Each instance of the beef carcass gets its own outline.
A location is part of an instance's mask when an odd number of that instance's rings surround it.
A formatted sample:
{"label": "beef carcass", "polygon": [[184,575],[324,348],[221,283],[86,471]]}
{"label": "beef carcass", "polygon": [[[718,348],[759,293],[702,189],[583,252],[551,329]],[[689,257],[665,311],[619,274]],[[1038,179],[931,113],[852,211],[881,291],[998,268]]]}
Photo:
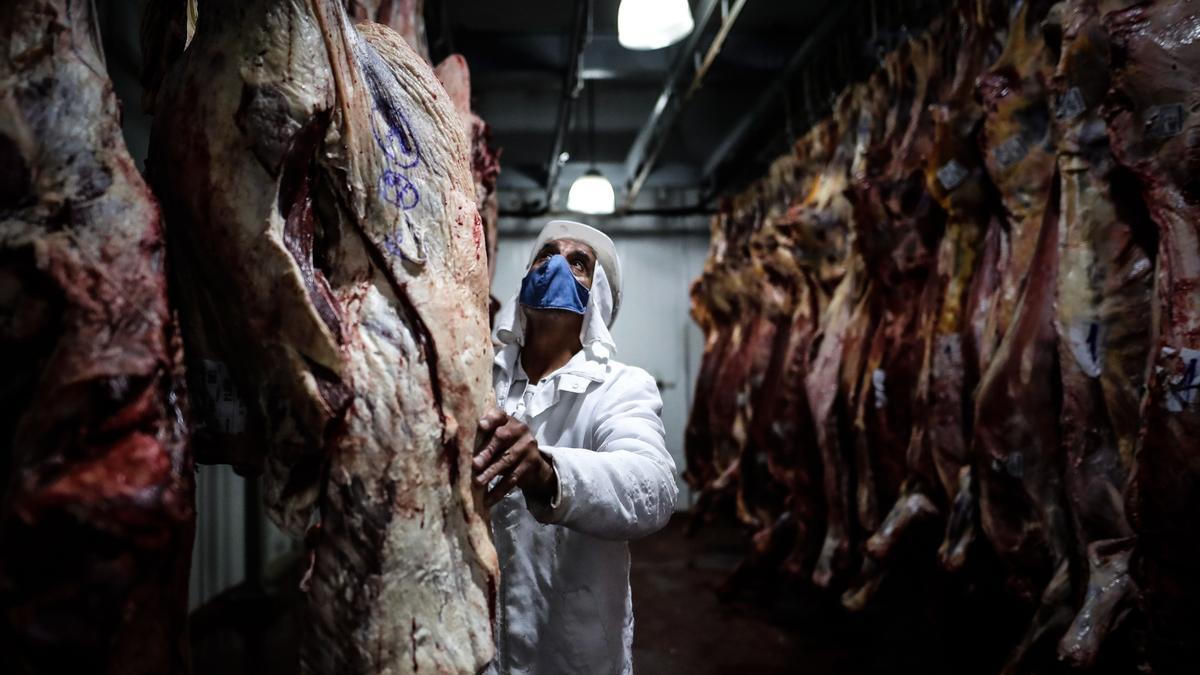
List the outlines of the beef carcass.
{"label": "beef carcass", "polygon": [[[855,418],[857,509],[859,525],[865,533],[877,532],[898,496],[907,474],[906,455],[912,429],[913,393],[921,363],[922,340],[918,328],[920,304],[912,300],[921,296],[932,260],[928,242],[936,242],[944,223],[944,213],[925,187],[924,158],[929,152],[931,119],[928,108],[942,76],[942,61],[935,47],[939,27],[895,50],[886,62],[900,86],[889,118],[895,119],[875,153],[882,169],[870,181],[866,195],[878,202],[872,210],[882,217],[863,225],[880,251],[872,256],[871,273],[880,291],[880,318],[862,376]],[[885,570],[872,555],[865,557],[858,582],[843,597],[843,604],[850,609],[861,609],[877,589]]]}
{"label": "beef carcass", "polygon": [[118,103],[106,73],[91,1],[41,0],[7,4],[0,16],[0,304],[0,449],[0,607],[0,668],[6,672],[173,673],[189,670],[186,645],[187,582],[194,523],[192,466],[187,448],[178,347],[167,299],[163,236],[158,207],[121,139]]}
{"label": "beef carcass", "polygon": [[758,295],[764,281],[760,268],[756,269],[750,256],[749,239],[761,221],[757,192],[760,186],[756,186],[728,205],[726,216],[719,220],[723,238],[714,248],[713,268],[715,275],[712,290],[716,303],[728,310],[720,312],[730,317],[733,324],[720,362],[716,367],[714,384],[707,414],[711,439],[713,477],[697,505],[698,512],[703,512],[711,503],[724,501],[727,496],[736,496],[738,489],[737,474],[741,455],[747,440],[747,397],[753,373],[760,372],[769,356],[769,346],[773,338],[774,326],[762,313],[762,304]]}
{"label": "beef carcass", "polygon": [[[784,379],[789,372],[795,374],[800,364],[786,364],[786,358],[803,359],[795,351],[794,336],[788,332],[795,324],[797,303],[812,303],[804,272],[793,255],[789,231],[780,228],[776,208],[772,208],[764,227],[752,237],[750,249],[756,270],[761,276],[760,325],[770,326],[760,333],[771,342],[749,347],[763,351],[755,360],[742,409],[745,416],[746,439],[738,462],[738,512],[743,521],[755,529],[752,552],[745,562],[744,570],[757,567],[778,568],[790,551],[798,533],[797,510],[792,502],[796,480],[793,469],[797,467],[793,444],[800,439],[780,434],[785,422],[776,416],[776,405],[789,398],[787,390],[795,384]],[[803,429],[803,420],[788,420],[787,429]],[[783,206],[773,199],[769,202],[776,207]],[[784,413],[796,412],[794,407]]]}
{"label": "beef carcass", "polygon": [[712,286],[719,282],[714,271],[707,268],[694,282],[691,289],[691,315],[706,336],[693,396],[693,403],[685,432],[685,448],[687,467],[683,474],[685,480],[693,489],[701,491],[715,479],[717,470],[708,414],[719,367],[723,362],[733,324],[732,317],[721,312]]}
{"label": "beef carcass", "polygon": [[[476,204],[483,223],[489,269],[489,280],[494,279],[498,239],[497,223],[499,210],[496,188],[499,171],[500,151],[492,146],[490,128],[471,108],[471,85],[469,68],[464,57],[459,54],[451,54],[435,67],[435,73],[450,96],[463,122],[471,148],[471,164],[475,185]],[[393,28],[427,62],[433,64],[426,36],[423,0],[346,0],[347,9],[356,19],[372,21]],[[499,307],[499,301],[491,296],[489,312],[493,318]]]}
{"label": "beef carcass", "polygon": [[796,278],[800,272],[793,258],[787,254],[779,255],[780,247],[790,249],[781,232],[769,221],[751,237],[750,253],[757,284],[756,301],[758,317],[748,345],[751,354],[752,364],[739,411],[745,439],[739,453],[738,511],[743,521],[759,530],[767,528],[782,511],[776,494],[778,482],[770,470],[771,444],[765,432],[771,421],[763,398],[778,390],[777,367],[793,308]]}
{"label": "beef carcass", "polygon": [[783,557],[784,569],[795,575],[802,575],[816,552],[812,550],[819,532],[820,496],[817,484],[819,469],[811,414],[803,384],[808,369],[812,340],[826,298],[816,275],[821,256],[815,256],[800,243],[813,240],[812,228],[821,226],[820,221],[790,220],[798,214],[790,211],[776,226],[779,231],[778,246],[768,255],[767,264],[790,285],[790,312],[777,334],[770,365],[754,406],[755,416],[751,431],[752,440],[765,454],[767,472],[781,493],[771,532],[785,530],[792,543],[759,541],[758,547]]}
{"label": "beef carcass", "polygon": [[424,16],[424,0],[344,0],[348,13],[357,20],[374,22],[387,26],[397,32],[413,50],[428,63],[431,63],[430,53]]}
{"label": "beef carcass", "polygon": [[[688,431],[689,466],[685,476],[697,487],[709,486],[701,500],[708,509],[714,490],[734,488],[739,517],[755,530],[751,552],[723,587],[731,591],[761,570],[775,568],[786,558],[789,570],[798,573],[806,562],[805,551],[815,524],[816,472],[811,464],[811,426],[802,381],[807,368],[808,350],[824,296],[816,273],[828,255],[841,258],[835,246],[840,237],[826,218],[820,218],[823,191],[815,189],[830,158],[835,140],[832,124],[820,125],[794,144],[792,152],[773,163],[767,176],[739,195],[714,222],[714,245],[704,273],[693,287],[693,315],[706,331],[706,348],[695,396],[699,403],[717,395],[712,389],[718,370],[718,359],[725,364],[726,383],[732,383],[739,357],[728,358],[722,353],[734,330],[727,309],[714,305],[715,276],[723,268],[717,261],[728,253],[731,241],[749,271],[748,276],[722,275],[740,285],[752,278],[760,290],[738,300],[742,306],[755,308],[745,340],[739,335],[738,348],[749,353],[749,366],[740,377],[744,395],[735,400],[738,462],[713,461],[708,405],[694,405]],[[743,220],[753,233],[745,237]]]}
{"label": "beef carcass", "polygon": [[1191,672],[1200,655],[1195,636],[1200,629],[1200,582],[1195,563],[1200,553],[1195,524],[1200,518],[1200,347],[1200,39],[1200,10],[1195,3],[1166,0],[1134,3],[1111,0],[1100,5],[1111,11],[1103,18],[1113,41],[1113,86],[1106,112],[1111,148],[1118,161],[1135,173],[1158,234],[1153,311],[1149,312],[1152,334],[1151,362],[1142,414],[1142,431],[1134,462],[1134,487],[1128,504],[1138,538],[1140,576],[1150,628],[1147,655],[1156,673]]}
{"label": "beef carcass", "polygon": [[823,293],[810,270],[802,270],[796,276],[792,313],[775,347],[771,368],[773,379],[762,387],[758,411],[767,419],[755,426],[762,429],[768,471],[784,492],[782,509],[776,518],[787,518],[793,542],[784,561],[787,571],[796,575],[803,574],[813,554],[812,548],[819,530],[817,520],[821,514],[818,486],[819,469],[811,414],[803,384],[813,337],[824,302]]}
{"label": "beef carcass", "polygon": [[1134,540],[1123,505],[1140,423],[1139,411],[1149,350],[1150,326],[1142,314],[1152,301],[1154,230],[1135,192],[1112,158],[1100,106],[1109,90],[1111,70],[1107,34],[1101,24],[1095,0],[1073,0],[1063,5],[1062,46],[1054,87],[1061,195],[1059,224],[1060,260],[1056,325],[1062,383],[1062,432],[1067,461],[1064,478],[1078,544],[1077,559],[1089,561],[1088,580],[1078,585],[1083,604],[1060,646],[1061,655],[1079,666],[1091,667],[1110,628],[1136,601],[1136,589],[1129,572]]}
{"label": "beef carcass", "polygon": [[1026,659],[1035,659],[1033,648],[1048,638],[1056,642],[1072,616],[1069,559],[1071,536],[1062,487],[1063,461],[1058,417],[1059,401],[1054,317],[1058,247],[1057,225],[1058,191],[1049,100],[1046,86],[1054,68],[1053,53],[1039,32],[1049,3],[1028,2],[1015,7],[1004,52],[979,82],[985,108],[984,145],[988,172],[999,190],[1008,220],[1012,253],[1003,275],[991,322],[1001,338],[977,390],[973,436],[982,528],[996,553],[1011,571],[1010,584],[1019,597],[1037,607],[1026,636],[1014,652],[1008,668],[1028,667]]}
{"label": "beef carcass", "polygon": [[[824,540],[813,570],[813,582],[824,589],[850,569],[853,562],[851,508],[850,434],[848,421],[866,350],[865,343],[872,329],[874,296],[866,270],[863,234],[858,231],[860,214],[857,201],[848,198],[848,238],[844,273],[820,319],[811,366],[805,377],[805,388],[812,414],[817,445],[820,453],[826,522]],[[854,177],[862,174],[866,149],[870,145],[878,117],[883,115],[886,92],[879,81],[873,97],[870,85],[858,86],[847,92],[839,109],[846,117],[837,123],[844,131],[845,163],[836,165]]]}
{"label": "beef carcass", "polygon": [[735,357],[745,341],[741,316],[743,293],[740,265],[742,260],[736,246],[729,242],[734,237],[732,205],[726,200],[712,223],[713,237],[704,271],[694,288],[693,313],[706,331],[705,351],[696,389],[695,402],[686,435],[688,467],[683,477],[701,494],[692,512],[697,516],[709,515],[711,507],[729,495],[736,469],[735,455],[727,435],[737,408],[736,392],[731,394],[729,387],[742,379],[736,371],[740,364]]}
{"label": "beef carcass", "polygon": [[158,94],[149,167],[166,212],[192,384],[204,394],[195,410],[202,428],[195,438],[208,460],[264,466],[269,513],[288,531],[300,535],[316,517],[301,667],[310,672],[477,672],[493,655],[490,620],[498,568],[481,501],[471,486],[470,456],[478,417],[491,401],[486,264],[482,229],[475,206],[467,143],[457,114],[429,66],[392,30],[371,23],[353,27],[339,1],[203,1],[196,35]]}
{"label": "beef carcass", "polygon": [[[437,76],[447,90],[463,123],[471,148],[471,166],[475,189],[476,203],[483,225],[488,262],[489,280],[494,279],[498,241],[498,208],[497,182],[500,171],[500,151],[492,146],[490,128],[471,108],[471,89],[469,68],[466,61],[461,55],[453,54],[444,59],[435,69]],[[493,314],[498,305],[493,297]]]}
{"label": "beef carcass", "polygon": [[973,531],[973,500],[967,444],[969,437],[969,402],[979,375],[975,360],[976,344],[971,328],[971,316],[981,314],[979,306],[968,302],[984,232],[995,220],[985,173],[975,142],[982,112],[974,97],[974,81],[989,59],[995,26],[982,8],[965,3],[954,9],[941,41],[956,51],[945,56],[953,65],[929,110],[928,146],[923,152],[927,188],[945,212],[944,232],[938,246],[933,273],[919,300],[917,333],[921,341],[921,365],[913,389],[911,418],[913,423],[906,455],[908,472],[903,491],[883,524],[865,544],[868,554],[885,560],[914,524],[943,510],[948,531],[939,554],[944,565],[952,569],[962,565]]}

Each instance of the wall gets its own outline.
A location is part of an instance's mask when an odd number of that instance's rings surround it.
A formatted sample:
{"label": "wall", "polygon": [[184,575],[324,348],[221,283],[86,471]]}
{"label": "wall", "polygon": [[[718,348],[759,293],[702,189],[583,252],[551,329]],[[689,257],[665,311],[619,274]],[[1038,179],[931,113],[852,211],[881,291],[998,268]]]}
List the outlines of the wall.
{"label": "wall", "polygon": [[228,465],[207,465],[196,467],[196,503],[197,521],[189,584],[189,608],[194,609],[210,600],[216,595],[246,580],[253,572],[248,566],[254,564],[255,554],[247,549],[256,546],[260,570],[256,577],[260,577],[279,564],[289,554],[297,554],[302,550],[301,542],[283,533],[257,508],[257,517],[259,522],[256,545],[255,534],[247,532],[247,499],[259,499],[259,493],[250,491],[247,479],[238,475]]}
{"label": "wall", "polygon": [[[702,334],[689,317],[688,288],[700,272],[709,246],[708,230],[693,229],[666,234],[651,234],[653,227],[643,231],[612,234],[622,264],[624,297],[619,316],[612,329],[620,361],[643,368],[656,378],[664,402],[663,416],[667,434],[667,445],[675,460],[681,496],[676,509],[683,510],[691,506],[691,495],[679,475],[684,470],[683,437],[703,343]],[[519,287],[535,236],[527,231],[516,233],[502,231],[493,286],[496,296],[508,303]]]}

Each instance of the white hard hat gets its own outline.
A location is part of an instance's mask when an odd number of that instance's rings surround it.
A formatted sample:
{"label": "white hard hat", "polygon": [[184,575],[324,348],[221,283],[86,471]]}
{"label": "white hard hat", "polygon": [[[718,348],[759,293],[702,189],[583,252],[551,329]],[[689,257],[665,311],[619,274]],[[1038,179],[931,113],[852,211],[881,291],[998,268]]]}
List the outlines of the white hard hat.
{"label": "white hard hat", "polygon": [[538,253],[546,242],[561,239],[569,239],[582,242],[592,248],[596,256],[597,262],[602,267],[612,294],[612,310],[609,324],[614,320],[619,309],[622,291],[620,263],[612,240],[605,234],[599,230],[583,223],[565,220],[552,220],[547,223],[539,234],[533,246],[527,267],[533,263]]}

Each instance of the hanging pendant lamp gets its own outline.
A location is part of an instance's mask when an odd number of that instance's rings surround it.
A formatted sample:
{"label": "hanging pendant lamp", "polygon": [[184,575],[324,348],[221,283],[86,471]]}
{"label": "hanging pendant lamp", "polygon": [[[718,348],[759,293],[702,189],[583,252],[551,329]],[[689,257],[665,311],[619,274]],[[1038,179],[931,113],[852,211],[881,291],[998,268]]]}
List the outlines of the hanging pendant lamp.
{"label": "hanging pendant lamp", "polygon": [[568,193],[567,210],[590,214],[612,214],[615,208],[615,196],[612,184],[595,166],[595,117],[593,89],[595,85],[592,83],[588,85],[589,127],[589,145],[591,168],[573,182]]}
{"label": "hanging pendant lamp", "polygon": [[618,41],[624,48],[638,50],[649,50],[662,48],[674,43],[691,33],[694,27],[694,21],[687,0],[621,0],[618,11]]}
{"label": "hanging pendant lamp", "polygon": [[612,214],[615,207],[615,196],[613,187],[608,179],[603,176],[597,169],[592,168],[573,182],[568,194],[567,209],[573,211],[590,214]]}

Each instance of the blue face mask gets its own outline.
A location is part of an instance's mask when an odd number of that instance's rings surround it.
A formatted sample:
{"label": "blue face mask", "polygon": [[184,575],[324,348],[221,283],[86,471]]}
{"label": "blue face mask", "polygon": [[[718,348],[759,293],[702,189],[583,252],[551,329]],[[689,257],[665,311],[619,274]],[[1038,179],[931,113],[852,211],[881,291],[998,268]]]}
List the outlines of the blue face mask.
{"label": "blue face mask", "polygon": [[530,270],[522,281],[519,297],[519,303],[527,307],[541,309],[560,309],[583,315],[590,296],[589,290],[575,278],[567,261],[562,255],[555,254],[539,267]]}

